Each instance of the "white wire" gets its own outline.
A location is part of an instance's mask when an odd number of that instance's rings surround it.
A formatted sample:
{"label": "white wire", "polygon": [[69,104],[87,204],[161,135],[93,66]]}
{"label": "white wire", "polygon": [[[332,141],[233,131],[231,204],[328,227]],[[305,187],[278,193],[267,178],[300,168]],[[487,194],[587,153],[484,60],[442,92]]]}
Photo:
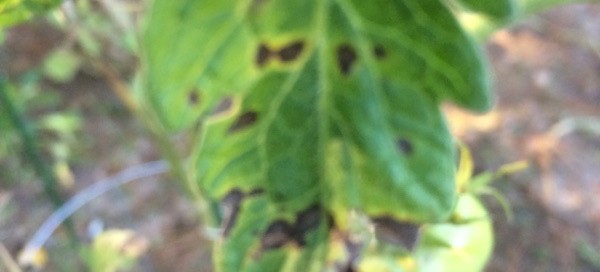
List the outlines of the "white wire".
{"label": "white wire", "polygon": [[99,181],[79,192],[50,215],[39,228],[25,246],[19,258],[19,263],[24,264],[29,264],[34,258],[37,253],[60,225],[65,220],[81,207],[97,197],[110,190],[135,180],[145,178],[156,175],[162,174],[168,171],[169,167],[168,163],[164,159],[130,167],[109,178]]}

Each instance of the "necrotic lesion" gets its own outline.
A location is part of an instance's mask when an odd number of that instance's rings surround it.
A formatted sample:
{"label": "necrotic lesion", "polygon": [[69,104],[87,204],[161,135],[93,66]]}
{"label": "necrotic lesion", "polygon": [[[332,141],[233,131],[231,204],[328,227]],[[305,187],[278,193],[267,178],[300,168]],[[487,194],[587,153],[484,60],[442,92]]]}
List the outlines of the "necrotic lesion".
{"label": "necrotic lesion", "polygon": [[351,69],[357,58],[357,55],[355,51],[351,46],[347,44],[342,44],[344,45],[339,46],[337,50],[337,57],[338,65],[342,74],[347,75],[350,73]]}
{"label": "necrotic lesion", "polygon": [[233,125],[229,128],[228,132],[230,133],[234,133],[242,130],[252,125],[257,121],[258,117],[258,113],[257,113],[253,111],[246,111],[240,115]]}
{"label": "necrotic lesion", "polygon": [[256,64],[258,67],[262,67],[269,63],[274,57],[280,60],[285,63],[292,62],[298,59],[302,53],[305,47],[304,41],[298,40],[292,42],[278,50],[268,47],[265,43],[261,43],[258,48],[255,59]]}
{"label": "necrotic lesion", "polygon": [[261,67],[265,65],[268,62],[272,55],[273,54],[271,50],[264,44],[260,44],[258,49],[257,52],[255,61],[256,61],[257,66]]}
{"label": "necrotic lesion", "polygon": [[280,59],[284,62],[288,62],[296,60],[299,57],[302,52],[304,48],[304,42],[300,41],[296,41],[287,46],[282,48],[278,53]]}

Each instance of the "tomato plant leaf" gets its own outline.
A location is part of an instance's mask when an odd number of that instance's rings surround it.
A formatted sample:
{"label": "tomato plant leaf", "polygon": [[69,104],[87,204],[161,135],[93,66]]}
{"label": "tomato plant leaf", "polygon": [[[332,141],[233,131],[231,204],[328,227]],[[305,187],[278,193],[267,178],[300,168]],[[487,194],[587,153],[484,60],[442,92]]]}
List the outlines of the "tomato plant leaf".
{"label": "tomato plant leaf", "polygon": [[371,217],[389,217],[400,221],[417,222],[442,221],[450,214],[456,198],[453,144],[438,106],[441,101],[449,100],[472,110],[483,111],[490,107],[489,85],[480,52],[466,36],[446,5],[439,0],[399,1],[320,0],[306,1],[269,0],[176,1],[154,0],[144,37],[146,91],[150,107],[156,111],[167,128],[176,131],[186,130],[201,119],[203,125],[191,163],[200,190],[213,202],[235,200],[228,210],[223,212],[223,241],[218,243],[217,266],[227,271],[252,268],[264,262],[292,269],[300,264],[317,267],[324,260],[323,247],[329,228],[348,229],[346,213],[357,209]]}
{"label": "tomato plant leaf", "polygon": [[491,1],[469,0],[459,0],[468,8],[476,12],[479,12],[497,19],[505,19],[509,18],[515,14],[516,10],[516,5],[513,0],[499,0]]}

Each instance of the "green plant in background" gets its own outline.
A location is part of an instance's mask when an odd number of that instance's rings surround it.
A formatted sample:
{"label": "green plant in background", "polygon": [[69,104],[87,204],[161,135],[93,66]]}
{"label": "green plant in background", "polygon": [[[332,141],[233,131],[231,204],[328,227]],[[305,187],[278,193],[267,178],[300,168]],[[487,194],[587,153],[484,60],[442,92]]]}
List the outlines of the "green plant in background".
{"label": "green plant in background", "polygon": [[[56,182],[52,168],[45,163],[43,153],[49,153],[55,162],[57,168],[64,167],[71,155],[72,146],[75,140],[75,134],[79,128],[79,120],[76,114],[64,112],[47,115],[34,122],[28,121],[24,116],[24,110],[42,109],[52,105],[56,102],[51,95],[40,95],[39,86],[35,80],[25,81],[20,87],[20,92],[15,92],[16,88],[8,84],[4,79],[0,78],[1,89],[0,126],[2,130],[2,137],[0,141],[0,167],[6,172],[4,183],[13,180],[9,174],[18,171],[21,180],[28,176],[25,160],[31,162],[35,171],[43,178],[45,190],[57,205],[61,202],[57,191],[59,187]],[[13,155],[19,153],[19,142],[23,142],[23,150],[26,155],[23,159]],[[36,102],[31,102],[33,96],[37,96]],[[46,137],[38,137],[43,133]]]}
{"label": "green plant in background", "polygon": [[139,256],[145,252],[148,246],[148,241],[140,237],[137,237],[133,231],[124,229],[110,229],[102,232],[95,237],[90,247],[84,249],[82,253],[91,272],[109,272],[124,271],[132,267]]}
{"label": "green plant in background", "polygon": [[[49,167],[51,172],[58,172],[63,173],[59,179],[65,185],[71,183],[69,175],[68,165],[72,160],[77,151],[77,135],[80,131],[81,122],[79,113],[71,110],[55,111],[61,102],[60,97],[54,92],[41,84],[41,77],[42,71],[31,70],[15,83],[11,84],[4,82],[3,91],[6,98],[5,102],[10,103],[17,116],[21,116],[23,125],[32,132],[32,140],[41,153],[50,155],[45,157],[52,161]],[[19,127],[15,125],[15,119],[10,117],[8,105],[3,105],[0,109],[0,129],[2,133],[0,140],[0,168],[4,174],[3,182],[10,182],[14,180],[30,180],[31,176],[28,172],[27,161],[32,161],[31,157],[22,158],[13,155],[19,153],[20,147],[19,143],[25,139]],[[32,115],[37,112],[46,112],[41,117],[31,121],[23,116]],[[13,172],[19,176],[11,176]]]}
{"label": "green plant in background", "polygon": [[[57,111],[62,102],[61,95],[46,84],[49,81],[56,83],[68,83],[82,70],[86,73],[103,73],[107,65],[113,66],[120,71],[132,70],[133,65],[129,62],[136,50],[135,38],[135,30],[131,24],[132,18],[122,18],[129,12],[120,4],[109,9],[100,11],[94,7],[92,1],[82,0],[68,3],[70,7],[52,12],[47,18],[52,27],[65,33],[66,39],[48,53],[37,67],[33,67],[24,74],[10,80],[10,86],[5,89],[17,109],[25,115],[38,115],[42,112],[41,116],[29,124],[36,133],[42,153],[51,155],[46,158],[52,162],[50,166],[62,185],[68,187],[73,182],[69,167],[79,151],[76,142],[81,126],[81,113],[70,109]],[[14,171],[13,169],[27,170],[26,164],[11,154],[18,154],[19,135],[2,107],[0,111],[0,129],[3,135],[0,139],[0,167],[6,175],[4,181],[21,180],[29,180],[31,175],[26,171]],[[0,1],[0,5],[6,9],[0,9],[0,18],[11,17],[11,10],[27,10],[33,15],[41,12],[42,3],[50,3],[50,1],[39,1],[39,5],[27,4],[16,1]],[[106,63],[107,55],[106,50],[119,55],[120,62]],[[0,20],[0,33],[6,27],[12,24]],[[48,11],[62,2],[54,0],[55,5],[46,5]],[[18,173],[18,177],[12,177],[10,173]],[[28,4],[36,1],[27,1]],[[98,72],[91,68],[97,68]]]}
{"label": "green plant in background", "polygon": [[4,27],[14,25],[23,21],[30,19],[37,14],[40,14],[49,10],[56,7],[62,3],[62,0],[0,0],[0,27]]}

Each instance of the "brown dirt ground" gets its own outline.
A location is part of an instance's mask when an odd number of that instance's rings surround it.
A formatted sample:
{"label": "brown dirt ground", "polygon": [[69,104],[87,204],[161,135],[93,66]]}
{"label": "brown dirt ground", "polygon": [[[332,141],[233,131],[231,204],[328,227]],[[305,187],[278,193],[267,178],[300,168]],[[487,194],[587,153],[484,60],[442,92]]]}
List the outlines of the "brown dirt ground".
{"label": "brown dirt ground", "polygon": [[[473,150],[477,171],[493,170],[506,163],[524,159],[530,162],[530,169],[494,183],[511,204],[516,218],[511,222],[507,221],[499,204],[492,199],[485,199],[493,214],[497,239],[495,253],[486,271],[600,271],[600,202],[596,200],[600,192],[600,5],[574,5],[546,12],[495,34],[486,46],[495,75],[497,105],[492,112],[483,116],[471,116],[450,106],[446,107],[455,134]],[[74,218],[77,229],[85,240],[85,230],[92,218],[101,218],[108,227],[132,228],[151,242],[150,251],[141,259],[136,271],[195,271],[209,263],[208,242],[199,236],[193,205],[175,182],[162,178],[137,182],[103,196],[82,209]],[[51,85],[65,98],[64,108],[80,110],[84,118],[84,149],[72,165],[77,182],[74,187],[63,190],[69,195],[128,166],[160,157],[140,124],[130,116],[98,76],[84,71],[72,83]],[[0,240],[14,256],[52,209],[37,183],[23,182],[11,187],[3,186],[0,179],[0,204],[12,211],[5,217],[0,217]],[[39,64],[39,60],[56,42],[57,33],[49,32],[46,25],[29,24],[10,31],[6,45],[0,48],[0,71],[16,75]],[[64,261],[64,256],[76,254],[65,245],[65,234],[61,230],[48,245],[51,256],[48,271],[59,271],[77,262],[73,260]]]}
{"label": "brown dirt ground", "polygon": [[[495,34],[486,46],[495,74],[497,105],[491,113],[478,117],[466,117],[450,109],[450,123],[455,124],[455,133],[473,149],[476,167],[481,170],[492,170],[507,162],[523,159],[530,161],[530,169],[495,184],[509,200],[515,213],[515,221],[507,222],[497,202],[491,199],[487,202],[494,215],[497,241],[494,257],[487,271],[600,271],[598,266],[600,243],[600,204],[597,200],[600,190],[600,63],[600,5],[574,5],[545,12]],[[594,248],[595,252],[587,255],[585,248]]]}

